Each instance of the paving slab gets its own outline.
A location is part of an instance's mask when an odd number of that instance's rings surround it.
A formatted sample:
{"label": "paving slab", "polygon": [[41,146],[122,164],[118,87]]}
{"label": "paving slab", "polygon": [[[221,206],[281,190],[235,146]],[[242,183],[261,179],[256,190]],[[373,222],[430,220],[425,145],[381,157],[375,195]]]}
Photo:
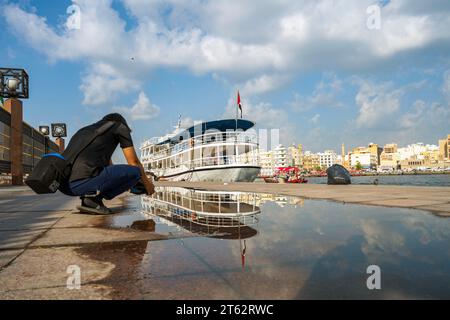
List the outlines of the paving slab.
{"label": "paving slab", "polygon": [[428,210],[433,212],[441,216],[446,217],[450,217],[450,203],[443,203],[445,204],[440,204],[426,205],[419,207],[424,210]]}
{"label": "paving slab", "polygon": [[8,267],[0,272],[0,292],[37,289],[52,287],[66,287],[67,280],[70,275],[67,271],[69,266],[74,265],[79,266],[81,273],[81,283],[91,283],[103,279],[114,269],[114,265],[105,261],[101,261],[93,259],[86,259],[75,252],[76,247],[66,247],[62,248],[40,249],[33,249],[27,250]]}
{"label": "paving slab", "polygon": [[49,288],[41,288],[25,290],[20,290],[4,292],[0,292],[0,300],[103,300],[110,299],[112,289],[109,286],[93,284],[82,286],[80,290],[69,290],[66,286]]}
{"label": "paving slab", "polygon": [[0,231],[28,230],[45,229],[51,227],[59,219],[68,214],[67,212],[44,212],[40,211],[38,212],[13,212],[0,214]]}
{"label": "paving slab", "polygon": [[41,235],[46,230],[20,230],[18,231],[0,231],[0,250],[10,249],[21,249],[25,248],[33,241]]}
{"label": "paving slab", "polygon": [[365,204],[376,205],[392,207],[396,207],[413,208],[422,207],[428,205],[435,205],[442,204],[446,202],[446,199],[441,200],[441,201],[425,199],[417,199],[406,198],[402,199],[392,199],[382,200],[368,201],[363,203]]}
{"label": "paving slab", "polygon": [[75,209],[76,203],[80,201],[75,198],[65,196],[60,194],[50,195],[24,195],[16,196],[13,201],[8,202],[0,204],[0,213],[11,212],[33,212],[42,211],[46,212],[57,211],[71,211]]}
{"label": "paving slab", "polygon": [[372,201],[382,201],[391,200],[395,197],[389,196],[376,196],[376,197],[364,195],[359,196],[355,195],[350,195],[352,196],[344,196],[328,198],[329,200],[333,200],[340,201],[348,203],[353,203],[357,204],[360,203],[364,203]]}
{"label": "paving slab", "polygon": [[19,255],[25,250],[21,249],[19,250],[10,250],[0,251],[0,269],[1,269],[9,263],[15,258]]}
{"label": "paving slab", "polygon": [[107,219],[106,217],[102,216],[90,215],[82,214],[75,212],[66,215],[62,218],[57,221],[53,227],[53,229],[72,228],[82,228],[97,227],[104,226]]}
{"label": "paving slab", "polygon": [[105,243],[118,242],[150,240],[161,240],[168,239],[167,236],[149,232],[136,231],[131,229],[119,230],[115,229],[93,228],[66,228],[62,229],[50,229],[47,233],[32,244],[31,248],[40,247],[51,247],[66,246],[96,243],[94,244]]}

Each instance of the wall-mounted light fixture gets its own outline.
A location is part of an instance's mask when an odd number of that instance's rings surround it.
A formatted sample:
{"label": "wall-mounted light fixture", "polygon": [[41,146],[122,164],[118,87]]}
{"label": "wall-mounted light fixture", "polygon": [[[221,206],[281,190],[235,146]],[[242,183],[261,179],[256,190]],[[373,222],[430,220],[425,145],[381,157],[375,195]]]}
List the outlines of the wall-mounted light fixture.
{"label": "wall-mounted light fixture", "polygon": [[64,123],[53,123],[55,124],[51,124],[52,130],[52,136],[55,138],[60,138],[67,137],[67,131],[66,124]]}
{"label": "wall-mounted light fixture", "polygon": [[4,98],[12,98],[29,99],[29,78],[27,73],[24,69],[4,68],[0,68],[0,96]]}
{"label": "wall-mounted light fixture", "polygon": [[39,131],[42,135],[47,136],[51,135],[50,134],[50,127],[48,126],[39,126]]}

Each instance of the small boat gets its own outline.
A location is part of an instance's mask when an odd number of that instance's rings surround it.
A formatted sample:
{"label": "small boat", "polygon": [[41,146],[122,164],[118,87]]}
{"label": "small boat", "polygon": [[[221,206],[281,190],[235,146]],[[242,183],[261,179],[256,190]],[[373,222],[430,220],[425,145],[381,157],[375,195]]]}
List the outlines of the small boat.
{"label": "small boat", "polygon": [[308,183],[308,180],[304,178],[301,176],[299,168],[295,167],[281,167],[277,168],[276,173],[273,177],[264,177],[264,181],[267,183]]}
{"label": "small boat", "polygon": [[288,183],[308,183],[308,180],[303,178],[297,178],[293,179],[289,179],[288,181],[285,182]]}
{"label": "small boat", "polygon": [[273,177],[264,177],[264,181],[267,183],[277,183],[279,182],[277,178]]}

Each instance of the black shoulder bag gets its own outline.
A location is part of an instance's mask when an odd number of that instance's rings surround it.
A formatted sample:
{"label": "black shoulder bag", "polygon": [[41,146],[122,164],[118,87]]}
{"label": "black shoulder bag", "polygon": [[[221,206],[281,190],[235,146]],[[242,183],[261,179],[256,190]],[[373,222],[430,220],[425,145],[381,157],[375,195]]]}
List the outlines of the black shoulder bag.
{"label": "black shoulder bag", "polygon": [[115,122],[109,121],[97,129],[96,129],[91,139],[87,139],[85,144],[81,147],[71,159],[67,159],[60,154],[54,153],[44,155],[37,164],[32,172],[25,182],[36,194],[44,194],[55,193],[59,188],[61,184],[69,179],[71,174],[73,164],[77,158],[96,138],[104,133],[114,126]]}

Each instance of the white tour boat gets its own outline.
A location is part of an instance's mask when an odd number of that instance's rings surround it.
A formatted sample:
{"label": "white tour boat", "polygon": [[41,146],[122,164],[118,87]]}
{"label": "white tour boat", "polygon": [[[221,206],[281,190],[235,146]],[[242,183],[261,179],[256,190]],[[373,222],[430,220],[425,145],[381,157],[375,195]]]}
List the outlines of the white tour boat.
{"label": "white tour boat", "polygon": [[172,134],[147,140],[141,146],[141,161],[145,169],[153,173],[162,180],[186,181],[235,182],[253,182],[259,174],[261,169],[258,159],[258,146],[256,134],[254,130],[247,131],[254,126],[253,122],[241,119],[228,119],[200,123],[186,129],[181,129],[180,123]]}
{"label": "white tour boat", "polygon": [[253,193],[209,191],[171,187],[160,188],[156,189],[155,195],[142,197],[142,213],[160,224],[168,226],[172,234],[176,234],[180,231],[188,231],[192,233],[214,238],[243,240],[255,236],[257,233],[256,227],[259,221],[258,217],[261,212],[259,205],[260,201],[260,195]]}

